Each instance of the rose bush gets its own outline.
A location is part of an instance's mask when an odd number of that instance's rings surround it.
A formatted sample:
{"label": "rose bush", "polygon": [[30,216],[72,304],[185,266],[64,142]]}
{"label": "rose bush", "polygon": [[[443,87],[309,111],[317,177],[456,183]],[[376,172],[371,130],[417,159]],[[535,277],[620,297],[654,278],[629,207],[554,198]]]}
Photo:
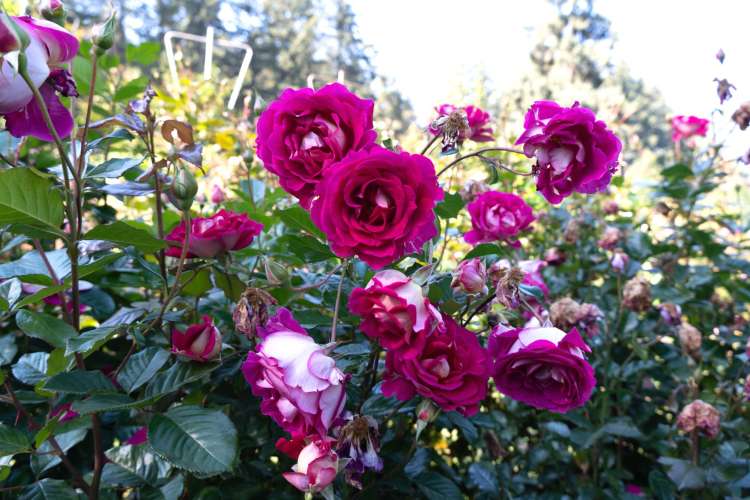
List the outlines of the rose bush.
{"label": "rose bush", "polygon": [[[230,93],[220,82],[182,76],[183,89],[159,79],[154,45],[112,47],[117,22],[112,18],[92,32],[85,22],[68,31],[36,18],[0,16],[3,102],[18,98],[0,130],[0,384],[0,495],[4,498],[300,498],[514,498],[747,497],[750,457],[747,443],[749,262],[740,205],[725,204],[737,169],[717,139],[704,151],[701,140],[679,141],[631,163],[635,151],[622,151],[623,118],[593,101],[566,107],[551,101],[524,100],[525,124],[487,104],[440,108],[434,127],[398,137],[381,128],[386,100],[364,98],[367,91],[354,83],[284,90],[266,103],[253,93],[241,113],[219,112],[214,101]],[[20,50],[36,74],[27,81],[10,71]],[[72,118],[69,133],[39,119],[44,110]],[[77,88],[83,96],[75,104],[43,98]],[[64,24],[64,6],[54,1],[39,12]],[[654,179],[646,196],[630,178]],[[621,154],[628,159],[628,173],[617,170]],[[75,86],[59,71],[70,67]],[[44,104],[29,99],[39,89]],[[516,138],[524,150],[506,146]]]}

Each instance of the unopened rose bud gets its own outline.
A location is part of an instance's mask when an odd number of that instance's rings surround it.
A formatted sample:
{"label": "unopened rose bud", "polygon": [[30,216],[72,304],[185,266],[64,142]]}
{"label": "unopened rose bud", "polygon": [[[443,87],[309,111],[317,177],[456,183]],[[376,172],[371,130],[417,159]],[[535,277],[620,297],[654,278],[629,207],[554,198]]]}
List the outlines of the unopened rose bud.
{"label": "unopened rose bud", "polygon": [[224,192],[220,186],[214,184],[212,189],[211,200],[213,204],[220,204],[224,202],[226,197]]}
{"label": "unopened rose bud", "polygon": [[194,177],[187,167],[178,167],[177,171],[169,189],[168,196],[173,205],[180,210],[189,210],[193,202],[199,187]]}
{"label": "unopened rose bud", "polygon": [[112,12],[112,13],[105,23],[97,28],[97,32],[93,39],[93,43],[96,50],[96,54],[100,56],[110,49],[114,44],[115,31],[117,26],[116,21],[116,12]]}
{"label": "unopened rose bud", "polygon": [[415,411],[417,418],[416,426],[417,436],[417,440],[421,433],[427,426],[430,423],[436,418],[440,410],[430,399],[423,399],[417,406]]}
{"label": "unopened rose bud", "polygon": [[453,273],[453,279],[451,285],[454,289],[458,289],[468,294],[487,293],[488,289],[486,285],[487,273],[485,264],[478,257],[473,259],[465,260],[460,263]]}
{"label": "unopened rose bud", "polygon": [[65,8],[63,2],[59,0],[48,0],[42,3],[41,11],[42,17],[49,21],[62,26],[65,20]]}
{"label": "unopened rose bud", "polygon": [[677,427],[682,431],[686,433],[690,433],[696,430],[700,431],[710,438],[716,438],[720,431],[720,414],[718,410],[711,405],[701,400],[696,400],[683,408],[677,419]]}
{"label": "unopened rose bud", "polygon": [[660,314],[663,321],[668,325],[677,326],[681,324],[681,306],[671,303],[665,303],[660,305]]}
{"label": "unopened rose bud", "polygon": [[209,361],[218,356],[221,350],[222,342],[222,337],[218,329],[214,326],[212,318],[207,315],[203,315],[202,323],[190,325],[185,332],[175,329],[172,331],[172,352],[188,357],[196,361],[204,362]]}
{"label": "unopened rose bud", "polygon": [[700,359],[701,355],[701,351],[702,337],[700,331],[689,323],[682,323],[678,329],[678,335],[683,353],[696,360]]}
{"label": "unopened rose bud", "polygon": [[237,331],[244,333],[249,339],[256,336],[258,327],[264,327],[268,321],[268,307],[276,303],[276,299],[263,290],[258,288],[247,288],[238,302],[232,317]]}
{"label": "unopened rose bud", "polygon": [[612,226],[608,226],[605,230],[601,238],[598,242],[599,247],[606,250],[610,250],[616,247],[622,237],[622,232],[616,227]]}
{"label": "unopened rose bud", "polygon": [[546,263],[552,266],[557,266],[562,264],[566,261],[566,256],[564,252],[557,247],[552,247],[547,250],[545,254],[544,259]]}
{"label": "unopened rose bud", "polygon": [[286,268],[280,264],[270,259],[266,258],[264,260],[264,266],[267,282],[274,286],[285,285],[289,280],[289,274]]}
{"label": "unopened rose bud", "polygon": [[610,264],[615,271],[619,273],[623,273],[627,267],[629,263],[629,256],[620,249],[615,249]]}
{"label": "unopened rose bud", "polygon": [[725,54],[723,50],[721,49],[719,49],[716,54],[715,56],[718,61],[719,61],[722,65],[725,59]]}
{"label": "unopened rose bud", "polygon": [[644,278],[636,277],[626,282],[626,283],[623,289],[623,296],[622,305],[628,309],[638,312],[646,311],[651,305],[651,288],[649,283]]}
{"label": "unopened rose bud", "polygon": [[604,202],[603,207],[603,211],[608,215],[614,215],[618,213],[619,211],[619,206],[617,202],[613,200],[608,200]]}

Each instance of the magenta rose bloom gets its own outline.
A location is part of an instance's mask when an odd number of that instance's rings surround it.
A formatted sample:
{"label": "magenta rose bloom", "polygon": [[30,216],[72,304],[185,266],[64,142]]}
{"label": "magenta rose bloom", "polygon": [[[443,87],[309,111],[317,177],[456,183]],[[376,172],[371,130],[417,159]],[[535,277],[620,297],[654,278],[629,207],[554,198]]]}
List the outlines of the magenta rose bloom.
{"label": "magenta rose bloom", "polygon": [[320,493],[334,481],[339,469],[338,456],[332,448],[333,439],[323,437],[314,439],[301,450],[297,458],[297,462],[292,468],[292,472],[286,472],[282,474],[286,480],[299,490],[308,493]]}
{"label": "magenta rose bloom", "polygon": [[134,432],[134,433],[123,443],[127,445],[131,445],[135,446],[145,444],[148,440],[148,429],[145,425]]}
{"label": "magenta rose bloom", "polygon": [[502,327],[496,327],[490,336],[488,348],[494,361],[493,376],[498,390],[514,399],[540,409],[547,409],[561,414],[581,406],[590,398],[596,383],[593,369],[585,358],[584,352],[591,352],[575,328],[568,333],[553,327],[537,327],[502,331]]}
{"label": "magenta rose bloom", "polygon": [[525,115],[524,131],[515,144],[524,144],[524,152],[527,157],[538,159],[534,170],[537,177],[537,189],[550,202],[556,204],[574,192],[590,194],[603,190],[609,185],[612,176],[618,165],[618,158],[622,148],[620,140],[609,130],[604,122],[597,120],[593,111],[576,103],[571,107],[565,108],[552,101],[536,101]]}
{"label": "magenta rose bloom", "polygon": [[207,315],[203,315],[201,323],[190,325],[185,332],[183,332],[175,328],[172,333],[172,352],[177,354],[186,356],[196,361],[204,362],[209,361],[217,357],[221,350],[222,340],[221,334],[214,324],[212,318]]}
{"label": "magenta rose bloom", "polygon": [[393,396],[402,401],[408,400],[416,394],[429,398],[446,411],[457,411],[467,416],[475,414],[479,408],[479,403],[485,398],[491,365],[488,353],[480,344],[475,334],[460,326],[450,316],[444,316],[443,320],[446,326],[446,332],[428,336],[421,352],[415,358],[405,358],[400,351],[392,350],[386,354],[386,367],[382,387],[383,395]]}
{"label": "magenta rose bloom", "polygon": [[471,259],[462,261],[452,273],[452,278],[451,287],[455,289],[460,290],[468,294],[474,294],[481,293],[485,294],[489,291],[486,284],[487,278],[487,272],[485,264],[478,258]]}
{"label": "magenta rose bloom", "polygon": [[[57,93],[66,96],[78,96],[74,80],[68,71],[62,68],[75,57],[78,51],[79,43],[75,36],[63,28],[51,22],[26,16],[12,18],[18,26],[28,35],[29,45],[25,50],[28,63],[27,69],[33,84],[38,89],[45,103],[56,131],[61,138],[68,138],[73,127],[72,115],[59,99]],[[41,110],[31,90],[18,72],[16,50],[3,57],[0,53],[0,116],[4,116],[7,129],[15,137],[33,136],[41,140],[50,142],[54,140],[44,120]],[[7,35],[3,37],[7,49],[17,49],[8,40]]]}
{"label": "magenta rose bloom", "polygon": [[472,229],[465,234],[465,240],[471,244],[486,243],[501,240],[510,240],[512,246],[519,247],[520,243],[512,240],[515,236],[530,225],[535,219],[530,206],[520,197],[513,194],[494,191],[490,191],[481,194],[467,206],[471,217]]}
{"label": "magenta rose bloom", "polygon": [[[458,143],[462,143],[468,139],[477,142],[488,142],[494,140],[492,127],[489,125],[491,120],[490,114],[477,107],[471,105],[464,107],[457,107],[451,104],[443,104],[436,109],[438,116],[438,122],[442,117],[446,117],[458,110],[462,110],[465,112],[470,131],[461,131],[458,138]],[[439,127],[430,126],[430,132],[434,135],[440,135],[441,131]]]}
{"label": "magenta rose bloom", "polygon": [[434,330],[443,328],[442,318],[438,311],[423,294],[421,287],[399,271],[389,269],[377,273],[369,282],[365,288],[357,288],[352,291],[349,301],[349,308],[352,313],[362,317],[360,328],[369,337],[378,341],[385,349],[403,349],[403,357],[412,357],[418,354],[424,346],[425,340]]}
{"label": "magenta rose bloom", "polygon": [[[191,232],[188,244],[187,258],[211,258],[231,251],[243,249],[251,244],[253,240],[263,229],[263,225],[250,219],[246,215],[233,212],[222,209],[211,217],[205,218],[195,218],[191,220]],[[185,238],[185,224],[182,222],[165,237],[170,246],[166,251],[166,255],[180,258]]]}
{"label": "magenta rose bloom", "polygon": [[348,152],[363,149],[375,143],[377,135],[373,128],[373,115],[374,101],[367,99],[361,99],[339,83],[332,83],[318,90],[307,88],[297,90],[287,89],[260,116],[257,123],[257,153],[266,169],[278,175],[281,186],[298,199],[304,208],[309,208],[324,169],[331,164],[343,158]]}
{"label": "magenta rose bloom", "polygon": [[438,234],[435,224],[434,205],[445,196],[438,184],[433,164],[427,157],[405,153],[396,153],[378,146],[374,146],[367,151],[355,152],[327,168],[317,190],[318,198],[314,201],[311,211],[312,220],[327,236],[332,251],[337,255],[344,258],[356,255],[376,270],[397,260],[406,254],[418,251],[423,244]]}
{"label": "magenta rose bloom", "polygon": [[700,118],[695,116],[688,116],[680,115],[672,118],[672,139],[674,142],[678,142],[683,139],[687,139],[697,135],[698,136],[706,136],[709,124],[709,120]]}
{"label": "magenta rose bloom", "polygon": [[281,427],[295,437],[314,435],[325,436],[335,420],[343,412],[346,399],[344,384],[347,377],[335,366],[335,361],[327,354],[325,346],[319,346],[294,319],[288,310],[281,308],[263,329],[259,329],[259,335],[263,340],[256,348],[256,352],[250,352],[242,367],[242,371],[254,395],[261,398],[261,412],[270,417]]}

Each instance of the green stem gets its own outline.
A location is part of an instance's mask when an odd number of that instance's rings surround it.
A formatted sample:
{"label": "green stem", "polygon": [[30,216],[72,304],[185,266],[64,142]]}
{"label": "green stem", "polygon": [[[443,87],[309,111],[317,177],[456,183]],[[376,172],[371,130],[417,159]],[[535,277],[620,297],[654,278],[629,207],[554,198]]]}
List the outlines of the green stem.
{"label": "green stem", "polygon": [[330,342],[335,342],[336,338],[336,331],[337,323],[339,312],[340,302],[343,285],[349,263],[348,259],[342,263],[342,269],[340,277],[340,281],[338,286],[335,305],[334,311],[334,315],[331,329]]}
{"label": "green stem", "polygon": [[[452,167],[465,160],[472,157],[480,157],[489,152],[496,152],[496,151],[513,153],[521,155],[525,155],[524,152],[516,149],[504,147],[491,147],[487,148],[484,148],[458,158],[453,161],[437,173],[438,177],[448,170]],[[532,173],[519,172],[502,165],[497,165],[501,168],[516,175],[525,176],[531,176]]]}

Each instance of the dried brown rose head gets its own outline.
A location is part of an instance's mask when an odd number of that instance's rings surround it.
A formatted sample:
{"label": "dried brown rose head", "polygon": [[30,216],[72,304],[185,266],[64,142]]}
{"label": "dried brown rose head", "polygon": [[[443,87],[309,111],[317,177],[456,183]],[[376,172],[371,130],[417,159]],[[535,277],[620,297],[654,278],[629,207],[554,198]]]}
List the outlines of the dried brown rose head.
{"label": "dried brown rose head", "polygon": [[523,271],[517,267],[499,267],[494,264],[490,269],[490,276],[493,282],[496,283],[496,298],[500,303],[509,308],[518,308],[520,298],[519,291],[519,287],[524,277]]}
{"label": "dried brown rose head", "polygon": [[750,124],[750,102],[745,102],[734,112],[732,116],[732,120],[739,126],[741,130],[745,130]]}
{"label": "dried brown rose head", "polygon": [[651,288],[649,283],[644,278],[636,277],[628,281],[625,285],[623,291],[623,298],[622,305],[631,310],[638,312],[644,311],[651,307]]}
{"label": "dried brown rose head", "polygon": [[273,296],[261,289],[249,287],[245,290],[237,304],[232,316],[234,321],[236,330],[244,334],[249,338],[254,337],[257,333],[257,328],[265,326],[268,320],[268,307],[277,303]]}
{"label": "dried brown rose head", "polygon": [[572,244],[577,242],[580,236],[581,224],[580,220],[576,219],[571,219],[567,224],[564,230],[563,235],[564,240],[568,243]]}
{"label": "dried brown rose head", "polygon": [[699,330],[689,323],[682,323],[678,328],[678,335],[683,353],[691,357],[696,360],[700,359],[701,353],[700,351],[702,342],[702,336]]}
{"label": "dried brown rose head", "polygon": [[472,201],[479,195],[486,192],[490,191],[492,189],[487,184],[481,181],[473,180],[468,180],[460,190],[459,193],[461,197],[464,201],[468,203]]}
{"label": "dried brown rose head", "polygon": [[550,320],[554,326],[566,332],[576,326],[581,316],[581,305],[573,299],[567,297],[558,300],[551,304],[549,311],[550,316]]}
{"label": "dried brown rose head", "polygon": [[720,414],[718,410],[711,405],[701,400],[696,400],[683,408],[677,419],[677,425],[680,430],[687,433],[697,430],[702,432],[710,438],[714,438],[719,434],[720,428]]}

